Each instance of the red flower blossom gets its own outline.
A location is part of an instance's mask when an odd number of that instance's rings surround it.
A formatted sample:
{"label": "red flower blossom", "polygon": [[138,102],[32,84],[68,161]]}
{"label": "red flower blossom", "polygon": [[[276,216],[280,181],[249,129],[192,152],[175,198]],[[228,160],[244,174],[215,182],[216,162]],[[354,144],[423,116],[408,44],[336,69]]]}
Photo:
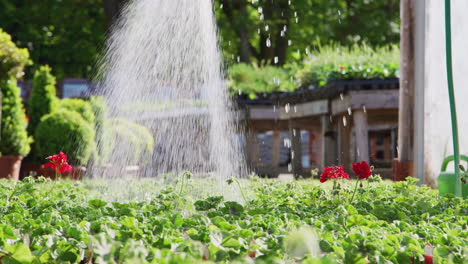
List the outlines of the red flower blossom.
{"label": "red flower blossom", "polygon": [[340,166],[326,167],[320,176],[320,182],[325,182],[330,179],[340,179],[338,178],[350,179],[348,174],[345,171],[344,173],[344,168],[341,164]]}
{"label": "red flower blossom", "polygon": [[58,173],[72,172],[73,169],[71,165],[68,164],[68,159],[67,155],[62,152],[59,153],[52,156],[45,158],[51,161],[45,164],[44,165],[45,168],[50,168],[54,169],[55,172]]}
{"label": "red flower blossom", "polygon": [[367,179],[373,174],[369,165],[366,161],[361,161],[363,162],[357,162],[352,164],[352,169],[356,175],[360,179]]}
{"label": "red flower blossom", "polygon": [[345,67],[341,65],[339,65],[340,70],[344,71],[345,69]]}

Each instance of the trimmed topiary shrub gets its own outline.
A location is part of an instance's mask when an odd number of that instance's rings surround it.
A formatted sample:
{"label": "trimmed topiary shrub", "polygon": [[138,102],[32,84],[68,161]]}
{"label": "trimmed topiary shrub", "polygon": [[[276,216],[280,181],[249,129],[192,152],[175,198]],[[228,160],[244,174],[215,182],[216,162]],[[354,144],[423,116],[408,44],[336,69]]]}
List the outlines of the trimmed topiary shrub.
{"label": "trimmed topiary shrub", "polygon": [[90,102],[80,99],[72,98],[68,98],[60,101],[59,106],[59,108],[79,113],[83,119],[94,127],[95,125],[95,118],[96,118],[91,105]]}
{"label": "trimmed topiary shrub", "polygon": [[62,151],[68,155],[70,164],[79,166],[86,165],[95,149],[95,135],[93,127],[90,123],[84,120],[81,115],[75,112],[64,109],[60,109],[55,112],[47,115],[42,118],[36,130],[35,134],[37,154],[40,156],[45,157],[58,153]]}
{"label": "trimmed topiary shrub", "polygon": [[22,49],[18,48],[12,40],[10,35],[6,33],[0,28],[0,80],[7,80],[11,78],[19,78],[23,76],[23,67],[33,64],[29,59],[29,53],[27,49]]}
{"label": "trimmed topiary shrub", "polygon": [[111,141],[110,148],[111,154],[112,152],[115,156],[132,154],[129,159],[130,165],[143,165],[148,163],[152,159],[152,155],[154,148],[154,140],[150,131],[145,127],[136,123],[123,119],[115,119],[110,121],[108,134]]}
{"label": "trimmed topiary shrub", "polygon": [[27,124],[23,107],[20,96],[20,90],[16,84],[16,80],[12,79],[7,81],[3,80],[0,80],[0,86],[2,94],[1,123],[0,153],[4,155],[19,156],[25,157],[30,151],[30,146],[32,139],[28,135],[26,129]]}
{"label": "trimmed topiary shrub", "polygon": [[95,131],[95,139],[97,146],[97,152],[93,159],[95,162],[95,164],[104,165],[107,158],[106,153],[108,154],[109,150],[109,142],[108,137],[105,136],[106,127],[105,125],[105,121],[107,110],[107,106],[105,101],[103,97],[91,97],[89,102],[93,112],[95,116],[95,121],[94,125]]}
{"label": "trimmed topiary shrub", "polygon": [[28,130],[29,134],[33,136],[38,125],[40,121],[43,116],[51,113],[58,108],[58,100],[56,96],[56,89],[55,87],[56,81],[55,77],[51,73],[51,68],[48,66],[42,66],[34,73],[33,85],[31,95],[29,101],[29,107],[28,111],[29,121]]}

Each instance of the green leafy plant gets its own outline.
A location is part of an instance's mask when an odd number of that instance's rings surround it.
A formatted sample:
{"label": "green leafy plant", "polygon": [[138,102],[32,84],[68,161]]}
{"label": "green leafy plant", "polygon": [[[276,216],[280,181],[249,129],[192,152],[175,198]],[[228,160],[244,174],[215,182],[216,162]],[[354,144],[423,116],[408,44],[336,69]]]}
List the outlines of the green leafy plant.
{"label": "green leafy plant", "polygon": [[[26,178],[23,182],[0,181],[0,262],[5,263],[197,263],[203,262],[236,263],[362,263],[424,263],[432,256],[434,263],[465,263],[468,239],[466,213],[467,201],[453,196],[439,196],[437,192],[425,186],[417,186],[414,180],[396,183],[376,182],[362,190],[360,201],[350,203],[353,181],[340,189],[341,199],[332,194],[331,183],[306,180],[287,182],[260,179],[252,180],[240,180],[250,201],[243,205],[220,196],[213,196],[216,180],[191,178],[189,189],[183,182],[164,183],[158,180],[147,180],[123,182],[126,191],[115,193],[116,200],[101,193],[112,194],[114,189],[107,181],[55,182],[42,178]],[[126,196],[144,192],[141,199],[131,200]],[[429,245],[432,252],[424,252]],[[184,174],[181,179],[187,179],[189,174]],[[201,200],[190,199],[202,196]],[[180,194],[184,196],[182,204]]]}
{"label": "green leafy plant", "polygon": [[58,106],[58,100],[56,96],[56,90],[55,86],[56,82],[55,77],[51,73],[51,68],[48,66],[42,66],[35,72],[33,82],[33,86],[29,100],[28,116],[29,118],[28,131],[31,136],[33,136],[41,118],[45,115],[49,114],[56,110]]}
{"label": "green leafy plant", "polygon": [[394,78],[398,77],[400,54],[399,48],[395,46],[383,47],[374,49],[365,45],[356,45],[350,48],[333,45],[331,46],[325,46],[311,52],[311,56],[303,62],[290,65],[290,70],[295,73],[295,77],[302,88],[306,88],[310,86],[320,87],[325,85],[331,81],[338,80],[373,79],[381,79]]}
{"label": "green leafy plant", "polygon": [[91,155],[96,148],[94,139],[95,135],[93,126],[86,121],[76,112],[69,111],[64,109],[60,109],[55,112],[47,115],[42,118],[36,130],[35,136],[37,151],[37,155],[44,157],[50,156],[54,154],[62,151],[68,154],[70,158],[70,164],[75,165],[86,165]]}
{"label": "green leafy plant", "polygon": [[267,94],[275,92],[282,92],[291,91],[296,88],[295,84],[291,81],[290,76],[287,71],[280,67],[268,66],[260,67],[256,65],[251,65],[240,63],[231,66],[228,70],[229,90],[231,96],[238,95],[247,94],[250,99],[255,99],[260,95],[265,93]]}
{"label": "green leafy plant", "polygon": [[23,71],[24,67],[32,64],[29,58],[29,54],[28,50],[24,48],[22,49],[18,48],[12,40],[10,35],[0,29],[0,80],[6,80],[12,78],[19,78],[24,75]]}
{"label": "green leafy plant", "polygon": [[22,156],[26,156],[30,151],[30,145],[32,140],[28,135],[26,129],[27,124],[23,107],[20,96],[20,90],[16,84],[16,80],[13,79],[5,81],[0,80],[0,88],[3,95],[1,99],[2,100],[1,119],[0,151],[3,155]]}

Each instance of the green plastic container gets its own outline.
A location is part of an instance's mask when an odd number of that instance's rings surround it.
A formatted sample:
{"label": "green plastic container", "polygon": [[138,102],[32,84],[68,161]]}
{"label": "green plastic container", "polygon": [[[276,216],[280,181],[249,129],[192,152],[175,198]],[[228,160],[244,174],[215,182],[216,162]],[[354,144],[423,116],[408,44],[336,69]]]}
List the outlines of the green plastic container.
{"label": "green plastic container", "polygon": [[[454,160],[454,156],[450,156],[446,158],[445,158],[442,164],[441,171],[441,172],[438,178],[438,182],[439,194],[443,195],[444,194],[448,194],[450,193],[456,195],[456,176],[454,172],[446,172],[447,167],[450,162]],[[464,184],[460,182],[462,189],[461,187],[462,193],[462,197],[465,198],[468,196],[468,184]],[[468,162],[468,156],[461,155],[460,158],[462,160]]]}

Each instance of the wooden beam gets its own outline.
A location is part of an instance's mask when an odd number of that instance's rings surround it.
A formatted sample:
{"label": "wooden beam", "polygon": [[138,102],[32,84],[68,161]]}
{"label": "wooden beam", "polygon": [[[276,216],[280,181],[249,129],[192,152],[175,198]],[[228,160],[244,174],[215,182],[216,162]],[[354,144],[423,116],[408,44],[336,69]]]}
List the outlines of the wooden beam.
{"label": "wooden beam", "polygon": [[348,94],[338,98],[333,99],[331,107],[333,115],[337,115],[347,113],[349,109],[353,110],[366,108],[366,110],[383,109],[398,109],[399,105],[399,90],[373,90],[367,91],[353,91]]}
{"label": "wooden beam", "polygon": [[280,114],[280,119],[284,119],[282,120],[293,118],[298,118],[312,116],[317,116],[328,113],[328,100],[318,100],[320,101],[315,101],[304,103],[292,105],[286,105],[281,107]]}

